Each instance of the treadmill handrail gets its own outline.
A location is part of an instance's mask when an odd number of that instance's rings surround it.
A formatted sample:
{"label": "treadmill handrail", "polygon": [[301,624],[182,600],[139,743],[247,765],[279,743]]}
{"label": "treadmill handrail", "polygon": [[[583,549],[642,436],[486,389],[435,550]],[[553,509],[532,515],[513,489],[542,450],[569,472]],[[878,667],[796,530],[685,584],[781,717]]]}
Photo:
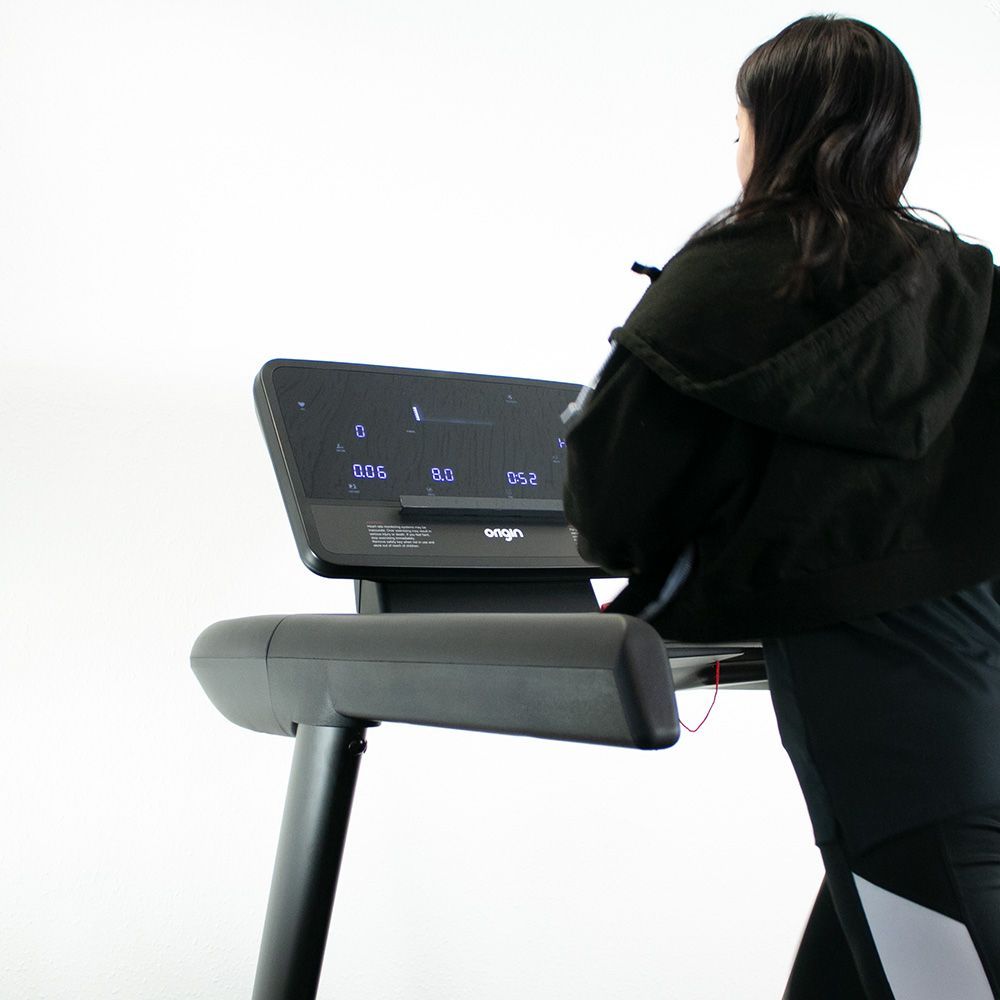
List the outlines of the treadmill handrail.
{"label": "treadmill handrail", "polygon": [[558,614],[488,614],[429,613],[369,616],[352,614],[265,616],[219,622],[202,632],[191,653],[192,668],[212,701],[232,722],[257,731],[293,735],[297,725],[343,726],[366,722],[397,722],[648,749],[672,746],[680,735],[671,672],[661,638],[647,623],[628,616],[590,613]]}

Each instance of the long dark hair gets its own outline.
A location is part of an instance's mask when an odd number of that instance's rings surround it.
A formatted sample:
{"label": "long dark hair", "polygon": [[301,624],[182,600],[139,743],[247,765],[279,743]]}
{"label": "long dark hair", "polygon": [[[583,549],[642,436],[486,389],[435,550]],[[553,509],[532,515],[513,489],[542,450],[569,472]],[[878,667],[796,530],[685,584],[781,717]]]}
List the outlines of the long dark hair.
{"label": "long dark hair", "polygon": [[[735,95],[749,115],[754,131],[754,162],[740,199],[702,227],[692,238],[775,209],[789,216],[800,259],[792,263],[777,296],[794,300],[811,295],[818,269],[829,270],[837,288],[842,288],[852,257],[852,237],[861,230],[877,231],[880,241],[898,242],[911,257],[919,245],[913,226],[942,231],[914,215],[901,196],[916,158],[920,136],[920,108],[914,76],[903,54],[887,36],[867,23],[830,14],[802,17],[754,50],[738,70]],[[940,216],[955,239],[955,230]]]}

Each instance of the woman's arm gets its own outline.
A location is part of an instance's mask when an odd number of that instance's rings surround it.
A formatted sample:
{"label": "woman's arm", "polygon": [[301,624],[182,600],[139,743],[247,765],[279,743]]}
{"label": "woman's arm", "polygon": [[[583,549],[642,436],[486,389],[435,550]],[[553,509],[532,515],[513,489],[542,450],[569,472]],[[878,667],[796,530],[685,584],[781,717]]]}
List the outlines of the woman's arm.
{"label": "woman's arm", "polygon": [[616,574],[665,573],[711,512],[709,500],[719,497],[710,459],[732,421],[725,414],[675,391],[626,349],[616,345],[581,413],[571,422],[567,437],[568,470],[564,498],[567,518],[579,531],[580,555]]}

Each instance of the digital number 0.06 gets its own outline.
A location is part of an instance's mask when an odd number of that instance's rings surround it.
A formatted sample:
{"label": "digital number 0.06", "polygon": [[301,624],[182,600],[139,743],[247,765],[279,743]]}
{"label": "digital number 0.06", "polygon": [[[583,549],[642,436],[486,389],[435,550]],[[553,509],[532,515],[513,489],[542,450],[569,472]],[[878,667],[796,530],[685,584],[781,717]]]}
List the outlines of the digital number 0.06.
{"label": "digital number 0.06", "polygon": [[537,474],[533,472],[515,471],[508,471],[506,473],[508,484],[513,485],[518,485],[537,486]]}
{"label": "digital number 0.06", "polygon": [[361,464],[353,464],[353,474],[356,479],[375,479],[384,480],[388,479],[388,475],[383,465]]}
{"label": "digital number 0.06", "polygon": [[432,467],[430,470],[432,480],[436,482],[444,482],[451,483],[455,482],[455,475],[453,469],[449,468]]}

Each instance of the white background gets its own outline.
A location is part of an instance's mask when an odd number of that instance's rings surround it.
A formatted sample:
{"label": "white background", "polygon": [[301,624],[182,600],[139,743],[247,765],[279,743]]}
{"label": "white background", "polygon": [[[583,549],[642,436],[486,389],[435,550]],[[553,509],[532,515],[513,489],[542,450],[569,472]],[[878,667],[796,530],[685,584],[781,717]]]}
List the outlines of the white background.
{"label": "white background", "polygon": [[[589,381],[645,283],[630,262],[663,263],[697,226],[736,196],[734,75],[750,50],[809,9],[783,2],[672,5],[659,1],[293,0],[0,1],[0,371],[3,595],[0,803],[0,995],[4,998],[237,998],[249,995],[292,743],[235,728],[208,703],[186,661],[194,637],[213,620],[263,613],[351,610],[351,584],[312,577],[298,561],[252,409],[251,378],[275,355]],[[361,775],[320,996],[341,998],[604,997],[767,1000],[778,996],[821,872],[811,833],[764,694],[729,692],[701,733],[654,754],[387,726],[373,731]],[[985,1],[913,6],[882,0],[847,11],[885,30],[909,57],[921,89],[925,130],[908,200],[941,211],[969,240],[1000,246],[997,191],[1000,6]],[[681,696],[685,720],[701,718],[708,695]]]}

